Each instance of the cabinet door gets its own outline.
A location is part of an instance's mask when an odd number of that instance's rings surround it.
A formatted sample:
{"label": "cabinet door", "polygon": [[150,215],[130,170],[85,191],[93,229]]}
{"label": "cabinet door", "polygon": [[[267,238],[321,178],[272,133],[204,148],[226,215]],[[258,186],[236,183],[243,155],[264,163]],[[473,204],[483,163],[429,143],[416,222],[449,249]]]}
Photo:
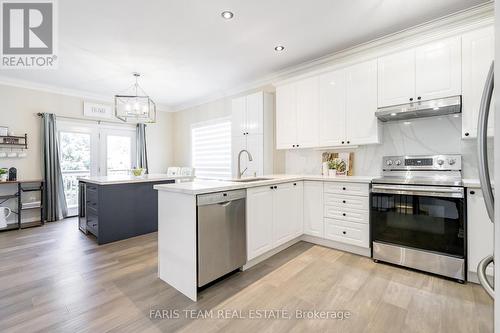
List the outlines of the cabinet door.
{"label": "cabinet door", "polygon": [[276,143],[277,149],[289,149],[294,148],[297,143],[297,115],[296,92],[296,88],[295,84],[290,84],[286,85],[280,86],[276,88]]}
{"label": "cabinet door", "polygon": [[297,102],[297,143],[298,147],[303,148],[317,147],[319,144],[319,77],[313,77],[297,82],[296,86]]}
{"label": "cabinet door", "polygon": [[[476,273],[478,263],[484,258],[493,254],[494,248],[494,225],[490,220],[487,213],[481,189],[468,189],[467,194],[467,221],[468,251],[468,270]],[[492,267],[488,267],[487,272],[488,275],[493,275]]]}
{"label": "cabinet door", "polygon": [[262,187],[252,188],[247,190],[247,257],[249,261],[273,248],[273,200],[274,190],[267,187]]}
{"label": "cabinet door", "polygon": [[[263,139],[263,135],[257,135],[248,135],[246,139],[247,139],[247,150],[252,154],[253,160],[247,162],[248,169],[245,175],[250,176],[256,174],[256,176],[262,176],[264,171],[263,169],[264,163],[264,155],[263,150],[264,146]],[[246,154],[245,159],[247,160]]]}
{"label": "cabinet door", "polygon": [[[247,136],[236,136],[232,137],[232,144],[231,142],[232,147],[231,150],[232,154],[232,158],[231,162],[232,166],[232,174],[235,179],[238,175],[238,155],[241,150],[246,149],[247,149]],[[241,159],[241,171],[246,170],[244,169],[248,167],[247,163],[247,159],[246,155],[243,155]],[[244,175],[248,175],[247,171]]]}
{"label": "cabinet door", "polygon": [[298,212],[301,211],[297,205],[297,191],[295,188],[294,183],[277,184],[277,189],[274,190],[274,209],[273,213],[274,217],[273,221],[274,223],[273,228],[273,246],[276,247],[293,239],[295,236],[299,222]]}
{"label": "cabinet door", "polygon": [[425,100],[453,96],[461,94],[461,58],[460,37],[456,37],[444,40],[416,48],[415,55],[416,63],[416,94],[417,100]]}
{"label": "cabinet door", "polygon": [[257,134],[263,134],[263,121],[264,103],[263,92],[262,91],[246,96],[246,127],[248,135]]}
{"label": "cabinet door", "polygon": [[319,120],[320,146],[337,146],[345,142],[346,135],[345,131],[346,93],[345,70],[338,70],[320,76],[319,89]]}
{"label": "cabinet door", "polygon": [[379,143],[379,126],[378,119],[374,116],[377,109],[377,62],[374,60],[352,66],[346,69],[346,143],[350,145]]}
{"label": "cabinet door", "polygon": [[304,181],[303,198],[303,216],[304,234],[324,238],[323,206],[324,202],[323,197],[323,182],[315,181]]}
{"label": "cabinet door", "polygon": [[246,100],[245,96],[237,98],[232,100],[232,135],[233,137],[246,135],[245,134],[247,130],[246,127]]}
{"label": "cabinet door", "polygon": [[[494,58],[494,31],[493,27],[483,28],[463,35],[462,40],[462,138],[473,138],[477,137],[477,127],[479,108],[486,79],[489,68]],[[490,107],[490,112],[488,128],[488,135],[493,137],[494,131],[494,101],[492,98],[492,103]]]}
{"label": "cabinet door", "polygon": [[414,98],[415,90],[415,53],[413,49],[411,50],[405,51],[385,56],[378,59],[378,106],[381,107],[409,103],[411,98]]}

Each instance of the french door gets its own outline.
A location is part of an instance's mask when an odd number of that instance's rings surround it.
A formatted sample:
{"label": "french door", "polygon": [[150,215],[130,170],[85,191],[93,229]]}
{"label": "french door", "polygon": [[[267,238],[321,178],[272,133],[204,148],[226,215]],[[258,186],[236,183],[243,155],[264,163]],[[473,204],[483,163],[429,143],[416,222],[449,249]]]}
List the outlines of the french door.
{"label": "french door", "polygon": [[92,123],[73,121],[57,121],[60,149],[60,160],[68,212],[70,216],[77,215],[78,209],[78,177],[101,176],[127,175],[136,162],[135,143],[135,128],[122,126],[100,125]]}

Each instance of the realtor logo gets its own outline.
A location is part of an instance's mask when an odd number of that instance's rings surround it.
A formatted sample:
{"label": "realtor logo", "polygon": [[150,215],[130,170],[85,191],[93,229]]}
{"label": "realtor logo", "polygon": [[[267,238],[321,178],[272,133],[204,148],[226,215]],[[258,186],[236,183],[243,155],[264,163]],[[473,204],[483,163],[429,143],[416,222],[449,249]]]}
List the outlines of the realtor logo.
{"label": "realtor logo", "polygon": [[1,36],[2,53],[1,66],[3,69],[22,68],[26,69],[43,68],[55,68],[57,57],[55,54],[55,22],[56,18],[55,13],[55,5],[54,0],[45,0],[28,2],[24,2],[12,0],[0,0],[2,22],[1,27],[2,31]]}

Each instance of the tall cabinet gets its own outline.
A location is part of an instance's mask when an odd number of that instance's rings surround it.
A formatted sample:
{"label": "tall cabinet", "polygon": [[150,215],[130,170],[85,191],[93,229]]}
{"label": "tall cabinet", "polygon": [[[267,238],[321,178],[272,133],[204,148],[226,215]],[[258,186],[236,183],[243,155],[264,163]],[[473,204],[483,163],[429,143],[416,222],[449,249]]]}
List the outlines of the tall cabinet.
{"label": "tall cabinet", "polygon": [[232,173],[233,177],[237,177],[238,171],[238,155],[241,150],[245,150],[249,151],[253,158],[251,162],[245,153],[241,158],[241,171],[246,170],[243,176],[251,176],[255,175],[260,176],[273,173],[273,148],[274,142],[273,137],[274,99],[274,95],[260,91],[249,95],[239,97],[232,100]]}

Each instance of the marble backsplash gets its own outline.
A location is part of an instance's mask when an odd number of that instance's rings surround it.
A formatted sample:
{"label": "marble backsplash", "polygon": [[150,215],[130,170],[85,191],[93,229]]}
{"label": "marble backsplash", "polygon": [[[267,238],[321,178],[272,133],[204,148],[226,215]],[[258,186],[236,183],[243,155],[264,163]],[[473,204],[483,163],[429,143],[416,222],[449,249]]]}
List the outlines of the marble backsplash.
{"label": "marble backsplash", "polygon": [[[367,176],[375,176],[380,175],[382,168],[382,157],[388,155],[420,155],[445,153],[462,155],[463,173],[463,178],[478,178],[476,139],[462,140],[461,135],[461,116],[451,115],[447,116],[416,119],[405,121],[382,123],[382,144],[362,146],[349,150],[355,152],[354,175]],[[287,174],[307,174],[316,175],[321,174],[322,153],[326,150],[304,149],[302,150],[290,150],[285,152],[285,169]],[[490,168],[492,171],[493,151],[493,140],[489,139],[488,146]],[[328,151],[346,151],[329,149]]]}

